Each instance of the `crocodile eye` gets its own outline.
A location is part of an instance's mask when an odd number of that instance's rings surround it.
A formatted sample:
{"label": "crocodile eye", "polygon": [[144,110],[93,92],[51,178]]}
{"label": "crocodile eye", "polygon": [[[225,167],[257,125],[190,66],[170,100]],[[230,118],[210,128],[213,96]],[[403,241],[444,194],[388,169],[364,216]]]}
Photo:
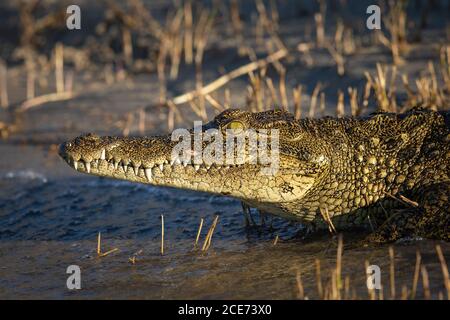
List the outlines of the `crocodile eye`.
{"label": "crocodile eye", "polygon": [[245,129],[245,125],[240,121],[234,120],[232,121],[226,125],[226,129],[230,129],[236,132],[241,132]]}

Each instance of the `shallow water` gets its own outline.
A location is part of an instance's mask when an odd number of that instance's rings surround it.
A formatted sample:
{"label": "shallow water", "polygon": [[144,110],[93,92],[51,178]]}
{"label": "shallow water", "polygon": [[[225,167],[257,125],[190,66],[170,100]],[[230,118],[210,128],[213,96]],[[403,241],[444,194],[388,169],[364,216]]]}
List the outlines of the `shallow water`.
{"label": "shallow water", "polygon": [[[300,270],[305,293],[311,299],[318,298],[317,292],[315,259],[321,259],[323,283],[330,277],[330,270],[335,268],[336,240],[325,234],[306,241],[295,235],[302,228],[275,217],[271,226],[246,228],[239,201],[207,194],[130,183],[79,174],[66,166],[54,152],[45,147],[1,145],[0,177],[0,298],[100,298],[207,299],[220,298],[291,299],[297,297],[296,272]],[[430,278],[431,291],[434,298],[445,290],[434,241],[423,240],[395,244],[395,267],[396,293],[399,298],[403,284],[411,290],[416,251],[420,250]],[[385,298],[389,296],[389,263],[388,246],[364,248],[348,245],[344,247],[343,264],[343,278],[350,276],[348,297],[367,298],[364,268],[365,259],[381,267]],[[215,216],[219,214],[219,222],[213,236],[211,248],[205,253],[193,248],[200,219],[205,219],[200,246]],[[76,264],[81,268],[81,290],[68,290],[66,286],[66,267]],[[96,257],[97,233],[102,232],[102,252],[118,247],[116,252],[102,258]],[[161,214],[165,221],[165,253],[160,255]],[[450,246],[446,243],[440,243],[448,260]],[[418,299],[424,296],[419,282]],[[131,256],[137,257],[135,265],[128,261]],[[348,235],[344,235],[344,244],[351,243]],[[277,234],[279,238],[277,245],[273,244]],[[258,224],[260,217],[253,215]]]}

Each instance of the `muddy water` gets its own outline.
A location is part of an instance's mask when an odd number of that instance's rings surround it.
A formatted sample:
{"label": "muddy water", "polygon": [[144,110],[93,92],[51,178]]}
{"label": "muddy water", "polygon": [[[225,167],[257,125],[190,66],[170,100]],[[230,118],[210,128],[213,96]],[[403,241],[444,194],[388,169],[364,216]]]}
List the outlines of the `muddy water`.
{"label": "muddy water", "polygon": [[[109,298],[197,299],[230,298],[291,299],[297,297],[296,273],[299,268],[306,295],[311,299],[317,298],[315,258],[321,260],[324,283],[335,266],[336,241],[326,234],[305,242],[296,235],[302,226],[289,224],[281,219],[274,219],[271,226],[246,228],[240,205],[236,200],[199,193],[147,186],[83,175],[70,170],[57,156],[55,152],[45,147],[0,145],[0,176],[0,298]],[[395,244],[395,278],[396,292],[399,297],[403,284],[411,288],[416,250],[421,252],[429,274],[432,296],[437,299],[444,290],[440,265],[434,249],[436,242],[423,240]],[[343,260],[343,277],[350,276],[349,296],[367,298],[364,269],[365,260],[381,267],[385,298],[389,296],[389,264],[388,247],[364,248],[345,246]],[[215,215],[219,215],[219,222],[214,234],[211,247],[206,254],[193,249],[200,218],[205,219],[200,246]],[[69,265],[78,265],[81,269],[81,290],[69,291],[66,286],[66,270]],[[118,247],[119,250],[101,259],[96,254],[97,232],[102,232],[102,252]],[[160,253],[161,214],[165,219],[165,252],[162,257]],[[440,243],[448,260],[450,246],[445,243]],[[128,261],[131,256],[137,257],[134,265]],[[424,297],[419,283],[418,298]],[[279,238],[277,245],[272,244],[277,234]],[[344,235],[344,242],[348,242],[348,235]]]}

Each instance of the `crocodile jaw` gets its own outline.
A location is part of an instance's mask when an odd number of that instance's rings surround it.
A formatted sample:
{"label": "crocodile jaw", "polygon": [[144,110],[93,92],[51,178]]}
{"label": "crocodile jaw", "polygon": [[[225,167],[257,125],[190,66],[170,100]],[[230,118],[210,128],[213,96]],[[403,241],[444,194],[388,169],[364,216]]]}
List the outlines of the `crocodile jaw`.
{"label": "crocodile jaw", "polygon": [[171,151],[175,143],[171,141],[169,136],[144,138],[99,137],[95,135],[86,135],[60,145],[59,154],[69,165],[77,171],[94,175],[160,186],[165,186],[206,192],[230,196],[257,203],[276,212],[279,205],[272,204],[286,203],[303,197],[315,182],[316,176],[312,174],[301,174],[300,162],[290,157],[280,156],[280,168],[273,176],[261,173],[261,165],[244,163],[239,165],[227,165],[182,163],[179,159],[171,160]]}

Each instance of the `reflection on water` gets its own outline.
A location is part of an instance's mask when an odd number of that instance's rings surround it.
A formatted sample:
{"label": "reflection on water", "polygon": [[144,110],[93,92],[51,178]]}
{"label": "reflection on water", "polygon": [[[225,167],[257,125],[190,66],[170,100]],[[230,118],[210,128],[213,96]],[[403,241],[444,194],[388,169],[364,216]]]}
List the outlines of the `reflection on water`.
{"label": "reflection on water", "polygon": [[[315,260],[320,259],[324,286],[336,262],[336,240],[325,234],[306,241],[296,236],[301,227],[277,218],[263,228],[245,228],[240,203],[232,199],[205,194],[136,184],[75,174],[67,176],[29,169],[25,170],[9,170],[0,175],[0,298],[154,298],[158,299],[185,298],[232,298],[291,299],[297,297],[296,271],[300,270],[306,295],[311,299],[318,298]],[[404,284],[411,290],[416,253],[419,248],[430,277],[431,292],[436,299],[440,291],[445,292],[439,261],[435,252],[436,242],[425,240],[395,244],[395,278],[398,297]],[[349,295],[367,299],[367,289],[365,285],[365,260],[381,267],[385,296],[389,298],[389,263],[388,246],[361,248],[350,245],[349,235],[344,235],[343,278],[350,277]],[[209,251],[205,254],[193,249],[200,219],[205,218],[201,239],[202,241],[216,214],[220,217]],[[66,287],[66,268],[73,264],[80,265],[82,274],[82,291],[69,291]],[[96,256],[97,232],[102,232],[103,251],[118,247],[119,251],[102,258]],[[165,256],[160,255],[161,213],[165,219]],[[441,247],[448,258],[450,244],[441,243]],[[136,264],[131,264],[128,259],[136,253]],[[423,298],[423,292],[419,281],[418,297]],[[280,238],[277,244],[272,244],[277,234]]]}

